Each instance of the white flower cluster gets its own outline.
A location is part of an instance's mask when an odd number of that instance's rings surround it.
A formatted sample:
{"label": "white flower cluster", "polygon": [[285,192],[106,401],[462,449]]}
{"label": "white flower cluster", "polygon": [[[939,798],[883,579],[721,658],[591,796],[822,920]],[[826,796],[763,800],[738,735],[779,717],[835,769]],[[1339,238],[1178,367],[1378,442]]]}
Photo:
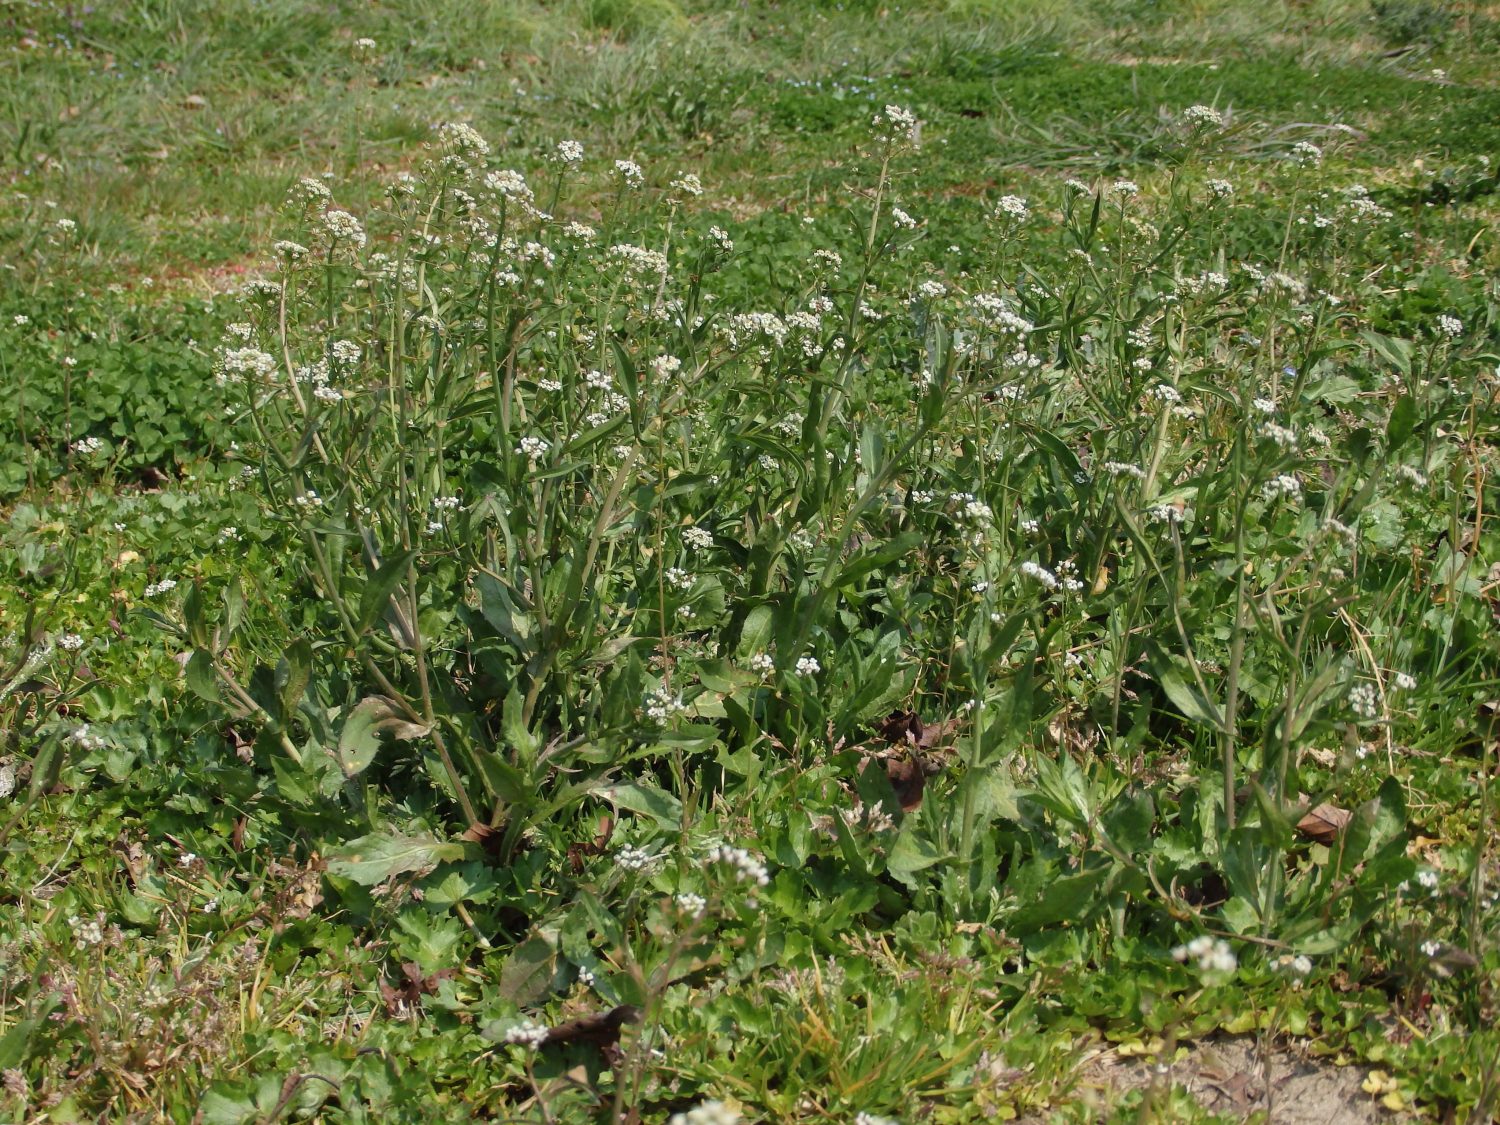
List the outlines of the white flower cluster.
{"label": "white flower cluster", "polygon": [[1203,974],[1224,975],[1234,974],[1238,966],[1237,958],[1226,941],[1206,935],[1201,935],[1173,949],[1171,954],[1175,960],[1185,963],[1193,962]]}
{"label": "white flower cluster", "polygon": [[1299,166],[1315,168],[1321,166],[1323,159],[1323,151],[1317,146],[1307,141],[1300,141],[1293,146],[1290,153],[1290,160]]}
{"label": "white flower cluster", "polygon": [[1004,334],[1023,335],[1033,331],[1034,325],[1014,312],[1005,298],[995,294],[980,293],[970,299],[970,311],[981,326]]}
{"label": "white flower cluster", "polygon": [[1192,125],[1200,127],[1222,128],[1224,124],[1224,117],[1221,112],[1207,105],[1199,104],[1188,107],[1184,112],[1183,116]]}
{"label": "white flower cluster", "polygon": [[437,130],[440,144],[448,151],[469,158],[483,158],[490,153],[490,145],[470,124],[454,122],[441,124]]}
{"label": "white flower cluster", "polygon": [[224,348],[219,351],[215,368],[216,382],[221,386],[242,381],[248,377],[266,378],[277,370],[277,361],[273,355],[252,347]]}
{"label": "white flower cluster", "polygon": [[357,218],[349,212],[341,210],[329,210],[323,216],[324,229],[328,237],[335,242],[347,243],[355,248],[362,248],[367,241],[365,232]]}
{"label": "white flower cluster", "polygon": [[640,871],[645,869],[652,863],[655,858],[654,854],[644,847],[625,846],[617,850],[614,857],[616,865],[627,871]]}
{"label": "white flower cluster", "polygon": [[521,172],[510,169],[490,171],[483,179],[484,187],[496,196],[528,203],[533,199],[533,193]]}
{"label": "white flower cluster", "polygon": [[909,110],[889,103],[883,111],[875,113],[872,124],[876,137],[889,142],[901,141],[916,144],[920,143],[920,130],[921,124],[916,115]]}
{"label": "white flower cluster", "polygon": [[742,1116],[722,1102],[711,1099],[684,1113],[674,1114],[668,1121],[668,1125],[739,1125]]}
{"label": "white flower cluster", "polygon": [[1375,686],[1371,683],[1362,681],[1351,686],[1347,698],[1350,708],[1358,718],[1365,720],[1374,720],[1379,717],[1380,711],[1378,696]]}
{"label": "white flower cluster", "polygon": [[1284,954],[1272,961],[1271,966],[1275,971],[1286,974],[1298,984],[1312,972],[1313,965],[1310,959],[1304,955],[1296,955]]}
{"label": "white flower cluster", "polygon": [[615,160],[614,165],[625,186],[633,188],[641,186],[644,182],[644,173],[640,165],[633,161],[627,160]]}
{"label": "white flower cluster", "polygon": [[1020,223],[1029,218],[1030,212],[1027,202],[1023,198],[1013,195],[1006,195],[999,200],[994,211],[994,217],[999,220]]}
{"label": "white flower cluster", "polygon": [[802,656],[797,660],[794,670],[798,676],[814,676],[821,672],[821,666],[815,657],[809,656]]}
{"label": "white flower cluster", "polygon": [[673,694],[665,687],[660,687],[646,695],[643,707],[643,714],[647,720],[664,725],[675,717],[685,713],[688,709],[680,693]]}
{"label": "white flower cluster", "polygon": [[1287,474],[1278,474],[1277,476],[1265,482],[1261,489],[1263,497],[1268,501],[1273,501],[1280,497],[1284,497],[1294,500],[1301,496],[1302,490],[1302,483],[1295,475]]}
{"label": "white flower cluster", "polygon": [[629,244],[616,244],[609,249],[609,256],[624,265],[627,276],[637,279],[649,276],[657,278],[664,276],[669,268],[668,260],[660,252]]}
{"label": "white flower cluster", "polygon": [[734,869],[735,876],[739,881],[752,883],[761,887],[768,886],[769,876],[763,861],[745,849],[725,844],[710,852],[709,857],[710,862],[719,862],[728,865]]}
{"label": "white flower cluster", "polygon": [[526,1020],[507,1029],[502,1038],[503,1042],[522,1046],[530,1050],[538,1050],[545,1042],[549,1033],[549,1029],[530,1020]]}

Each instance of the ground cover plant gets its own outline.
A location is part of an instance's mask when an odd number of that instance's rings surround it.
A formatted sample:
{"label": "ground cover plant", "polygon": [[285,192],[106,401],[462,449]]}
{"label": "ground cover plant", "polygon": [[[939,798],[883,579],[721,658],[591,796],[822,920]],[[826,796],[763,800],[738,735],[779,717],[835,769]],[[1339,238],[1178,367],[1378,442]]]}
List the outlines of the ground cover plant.
{"label": "ground cover plant", "polygon": [[[1490,1119],[1500,1113],[1495,807],[1497,662],[1495,165],[1492,13],[1442,5],[940,7],[603,3],[495,8],[462,35],[448,6],[159,3],[123,10],[38,4],[7,12],[5,249],[0,558],[0,1108],[14,1121],[825,1121]],[[1347,1066],[1356,1077],[1332,1103],[1288,1106],[1286,1076]]]}

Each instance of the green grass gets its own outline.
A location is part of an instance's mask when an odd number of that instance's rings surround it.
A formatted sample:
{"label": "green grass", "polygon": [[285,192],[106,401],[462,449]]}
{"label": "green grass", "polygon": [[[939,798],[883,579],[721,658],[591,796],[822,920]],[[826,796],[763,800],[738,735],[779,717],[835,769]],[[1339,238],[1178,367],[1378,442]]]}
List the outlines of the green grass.
{"label": "green grass", "polygon": [[[1250,1036],[1264,1057],[1358,1066],[1366,1091],[1325,1117],[1483,1121],[1500,1114],[1496,868],[1495,411],[1497,110],[1491,13],[1435,3],[862,3],[583,2],[500,5],[152,1],[127,5],[14,4],[0,12],[0,262],[0,505],[0,1118],[21,1121],[741,1121],[1224,1120],[1168,1078],[1098,1094],[1099,1058],[1189,1064],[1212,1036]],[[545,218],[484,186],[490,169],[523,171]],[[871,133],[888,104],[921,118],[921,148]],[[369,242],[330,242],[329,207],[355,214]],[[629,265],[617,243],[665,251],[669,270]],[[1223,942],[1233,967],[1196,961],[1194,938]],[[533,1052],[516,1038],[593,1019]],[[1215,107],[1223,123],[1194,128],[1190,105]],[[577,169],[552,158],[572,138],[585,150]],[[436,125],[472,124],[489,153]],[[313,249],[278,266],[278,238]]]}

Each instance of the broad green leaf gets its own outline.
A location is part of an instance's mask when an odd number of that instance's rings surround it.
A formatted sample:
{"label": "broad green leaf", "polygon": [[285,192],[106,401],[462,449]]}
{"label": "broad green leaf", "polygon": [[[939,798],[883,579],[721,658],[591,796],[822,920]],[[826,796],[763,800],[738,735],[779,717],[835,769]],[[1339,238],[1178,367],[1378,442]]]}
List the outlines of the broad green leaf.
{"label": "broad green leaf", "polygon": [[553,942],[537,934],[529,938],[514,949],[501,969],[498,991],[501,996],[519,1006],[530,1006],[545,997],[550,990],[556,966],[557,952]]}
{"label": "broad green leaf", "polygon": [[676,830],[681,827],[682,807],[677,797],[659,788],[638,783],[619,783],[598,788],[595,792],[601,798],[621,808],[646,815],[664,829]]}
{"label": "broad green leaf", "polygon": [[212,703],[219,703],[221,698],[212,656],[205,649],[197,649],[192,654],[185,667],[185,677],[188,688],[200,698]]}
{"label": "broad green leaf", "polygon": [[404,741],[418,739],[430,733],[430,726],[406,718],[388,697],[376,695],[363,698],[350,712],[339,733],[338,758],[345,777],[351,779],[369,767],[379,750],[383,735]]}
{"label": "broad green leaf", "polygon": [[1386,449],[1387,455],[1395,454],[1405,444],[1415,431],[1418,419],[1418,409],[1415,399],[1409,395],[1403,395],[1393,406],[1386,426]]}
{"label": "broad green leaf", "polygon": [[409,566],[418,553],[414,550],[403,550],[387,558],[374,573],[368,577],[361,592],[359,611],[355,625],[360,632],[368,630],[386,609],[393,593],[407,573]]}
{"label": "broad green leaf", "polygon": [[1082,923],[1092,916],[1096,908],[1101,906],[1098,889],[1109,869],[1102,867],[1095,870],[1051,880],[1042,892],[1040,900],[1020,908],[1004,923],[1007,933],[1020,935],[1064,922]]}
{"label": "broad green leaf", "polygon": [[919,818],[907,817],[891,848],[887,861],[887,870],[895,878],[910,887],[915,885],[914,875],[939,863],[945,858],[929,840],[919,833]]}
{"label": "broad green leaf", "polygon": [[461,843],[440,841],[435,837],[376,832],[351,842],[331,855],[328,864],[328,872],[367,886],[377,885],[397,875],[425,871],[443,861],[462,859],[466,849]]}

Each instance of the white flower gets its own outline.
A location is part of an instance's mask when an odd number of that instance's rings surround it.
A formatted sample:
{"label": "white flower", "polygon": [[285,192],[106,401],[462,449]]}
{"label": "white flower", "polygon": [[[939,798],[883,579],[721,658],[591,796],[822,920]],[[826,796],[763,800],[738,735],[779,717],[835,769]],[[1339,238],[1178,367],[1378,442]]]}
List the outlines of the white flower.
{"label": "white flower", "polygon": [[676,716],[686,713],[688,709],[680,693],[672,694],[664,685],[647,694],[642,710],[646,719],[654,723],[663,724],[667,723]]}
{"label": "white flower", "polygon": [[918,225],[916,220],[909,214],[899,207],[893,205],[891,208],[891,215],[893,223],[898,227],[904,229],[913,229]]}
{"label": "white flower", "polygon": [[704,190],[700,180],[694,173],[679,173],[678,177],[672,180],[669,186],[673,190],[689,196],[701,196]]}
{"label": "white flower", "polygon": [[444,123],[438,127],[439,140],[444,147],[457,154],[466,157],[481,158],[489,154],[490,147],[487,141],[471,126],[465,123]]}
{"label": "white flower", "polygon": [[1301,495],[1302,487],[1300,480],[1294,475],[1288,474],[1278,474],[1276,477],[1264,483],[1261,491],[1266,500],[1271,501],[1283,496],[1288,498],[1295,499]]}
{"label": "white flower", "polygon": [[547,1028],[528,1019],[507,1029],[502,1038],[504,1043],[520,1045],[531,1050],[538,1050],[545,1042],[549,1033]]}
{"label": "white flower", "polygon": [[289,193],[292,202],[297,202],[306,205],[314,205],[331,200],[331,190],[320,180],[309,177],[304,177],[293,187]]}
{"label": "white flower", "polygon": [[668,1125],[739,1125],[741,1115],[716,1099],[705,1102],[685,1113],[674,1114],[668,1121]]}
{"label": "white flower", "polygon": [[1019,568],[1021,573],[1031,578],[1050,590],[1058,589],[1059,583],[1057,576],[1051,571],[1032,560],[1026,560],[1021,563]]}
{"label": "white flower", "polygon": [[57,638],[57,645],[66,651],[75,652],[82,648],[85,643],[84,639],[81,635],[74,633],[64,633]]}
{"label": "white flower", "polygon": [[1220,128],[1224,125],[1223,115],[1217,110],[1207,105],[1199,104],[1188,107],[1184,112],[1184,116],[1192,125]]}
{"label": "white flower", "polygon": [[1027,203],[1023,198],[1012,195],[1005,195],[998,201],[994,213],[996,218],[1019,223],[1025,221],[1029,217],[1030,211]]}
{"label": "white flower", "polygon": [[795,673],[800,676],[812,676],[818,674],[821,670],[821,665],[813,656],[803,656],[798,659],[795,666]]}
{"label": "white flower", "polygon": [[1357,717],[1367,720],[1375,720],[1380,714],[1377,692],[1373,684],[1361,682],[1351,686],[1347,695],[1348,704]]}
{"label": "white flower", "polygon": [[1451,339],[1456,338],[1463,333],[1463,325],[1461,320],[1448,314],[1441,314],[1437,317],[1436,324],[1439,333]]}
{"label": "white flower", "polygon": [[1237,959],[1227,942],[1207,935],[1201,935],[1171,950],[1173,958],[1180,962],[1193,962],[1204,975],[1232,975],[1237,969]]}
{"label": "white flower", "polygon": [[741,881],[751,882],[759,886],[766,886],[769,882],[768,872],[762,861],[744,848],[723,845],[710,852],[709,857],[710,862],[722,862],[734,868],[736,878]]}
{"label": "white flower", "polygon": [[564,140],[557,145],[552,155],[554,162],[571,167],[577,167],[583,159],[584,151],[582,144],[575,140]]}
{"label": "white flower", "polygon": [[614,859],[616,864],[623,869],[631,871],[638,871],[643,870],[649,866],[655,857],[648,849],[641,847],[626,846],[618,849],[615,853]]}
{"label": "white flower", "polygon": [[1291,160],[1299,166],[1319,168],[1323,160],[1322,150],[1317,146],[1309,142],[1300,141],[1293,146],[1290,155]]}
{"label": "white flower", "polygon": [[549,447],[549,442],[535,435],[529,435],[522,438],[517,448],[517,454],[527,457],[529,461],[534,462],[542,456]]}
{"label": "white flower", "polygon": [[888,104],[883,111],[874,115],[872,123],[876,136],[881,139],[892,142],[901,141],[917,144],[920,140],[920,122],[912,111],[899,106]]}
{"label": "white flower", "polygon": [[639,187],[644,181],[644,172],[638,164],[629,160],[615,160],[615,169],[627,186],[632,187]]}
{"label": "white flower", "polygon": [[750,664],[751,670],[761,675],[768,675],[774,671],[775,665],[774,657],[765,652],[758,652],[751,657]]}
{"label": "white flower", "polygon": [[1138,184],[1131,180],[1121,179],[1113,182],[1108,189],[1110,194],[1120,197],[1131,197],[1137,195],[1140,191]]}
{"label": "white flower", "polygon": [[506,169],[489,172],[484,178],[484,186],[493,193],[503,197],[528,202],[534,197],[521,172]]}
{"label": "white flower", "polygon": [[681,537],[684,544],[691,549],[706,549],[713,546],[713,537],[711,533],[702,527],[695,526],[685,529],[682,533]]}
{"label": "white flower", "polygon": [[357,218],[348,212],[340,210],[330,210],[323,215],[324,228],[332,240],[347,242],[356,247],[363,247],[366,242],[366,235]]}
{"label": "white flower", "polygon": [[1417,681],[1413,676],[1403,671],[1397,672],[1394,678],[1394,684],[1397,689],[1407,691],[1414,690],[1417,686]]}

